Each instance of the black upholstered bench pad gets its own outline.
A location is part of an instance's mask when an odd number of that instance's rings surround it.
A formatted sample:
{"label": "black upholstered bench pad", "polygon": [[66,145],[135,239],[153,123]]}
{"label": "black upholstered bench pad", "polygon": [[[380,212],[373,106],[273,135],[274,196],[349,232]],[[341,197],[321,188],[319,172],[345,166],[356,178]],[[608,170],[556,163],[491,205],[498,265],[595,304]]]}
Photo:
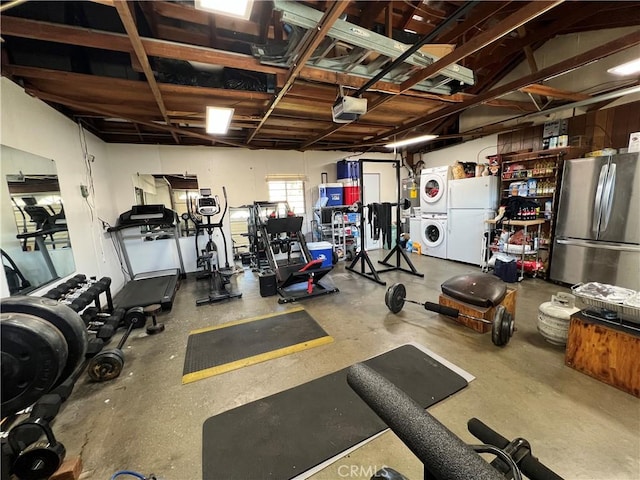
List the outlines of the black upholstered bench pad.
{"label": "black upholstered bench pad", "polygon": [[505,298],[507,289],[506,283],[497,277],[489,274],[470,274],[453,277],[445,281],[441,286],[442,292],[451,297],[466,303],[483,307],[490,307],[498,305]]}

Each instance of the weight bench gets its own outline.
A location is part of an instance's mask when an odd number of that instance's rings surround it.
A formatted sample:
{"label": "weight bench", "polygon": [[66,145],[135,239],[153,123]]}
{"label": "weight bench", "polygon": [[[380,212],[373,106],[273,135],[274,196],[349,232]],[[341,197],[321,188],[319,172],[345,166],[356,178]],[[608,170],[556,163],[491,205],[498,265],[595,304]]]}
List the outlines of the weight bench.
{"label": "weight bench", "polygon": [[[497,306],[503,306],[508,313],[515,319],[516,301],[516,290],[507,287],[506,283],[494,275],[481,273],[456,276],[447,280],[441,285],[442,293],[439,297],[439,304],[459,310],[461,314],[488,320],[493,319]],[[480,333],[485,333],[492,330],[491,325],[465,316],[459,316],[454,320]]]}
{"label": "weight bench", "polygon": [[[338,288],[328,288],[318,282],[332,270],[333,266],[325,267],[322,266],[322,260],[315,259],[303,265],[299,264],[280,266],[277,271],[278,283],[277,290],[281,296],[278,303],[286,303],[295,301],[299,299],[304,298],[337,292]],[[304,290],[298,289],[296,290],[292,287],[303,283],[307,286]]]}

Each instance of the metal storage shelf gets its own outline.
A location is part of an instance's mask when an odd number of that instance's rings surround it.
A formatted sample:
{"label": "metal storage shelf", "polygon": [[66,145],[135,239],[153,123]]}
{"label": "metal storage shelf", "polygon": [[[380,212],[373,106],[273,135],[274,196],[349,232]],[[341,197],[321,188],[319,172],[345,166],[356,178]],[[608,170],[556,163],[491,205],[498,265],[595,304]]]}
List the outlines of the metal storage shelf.
{"label": "metal storage shelf", "polygon": [[[350,206],[341,205],[324,207],[314,210],[318,219],[313,221],[315,225],[314,229],[319,235],[318,241],[328,241],[335,247],[335,251],[339,259],[349,258],[348,251],[350,247],[358,249],[359,245],[359,218],[355,218],[354,221],[345,220],[345,215],[354,214],[349,208]],[[323,222],[323,212],[330,212],[331,222]]]}

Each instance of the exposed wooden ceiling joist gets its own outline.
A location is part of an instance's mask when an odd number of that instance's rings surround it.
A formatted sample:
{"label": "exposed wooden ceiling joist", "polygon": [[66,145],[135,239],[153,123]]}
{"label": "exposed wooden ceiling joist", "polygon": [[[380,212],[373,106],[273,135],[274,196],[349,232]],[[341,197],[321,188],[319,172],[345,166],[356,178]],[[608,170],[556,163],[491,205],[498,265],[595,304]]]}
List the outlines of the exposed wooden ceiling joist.
{"label": "exposed wooden ceiling joist", "polygon": [[[492,28],[474,37],[470,42],[466,43],[427,67],[418,71],[400,85],[400,93],[408,90],[421,81],[435,75],[444,68],[459,61],[469,55],[496,41],[509,32],[530,20],[537,17],[560,4],[564,0],[557,0],[546,2],[531,2]],[[337,131],[343,127],[338,125],[328,129],[318,136],[306,142],[303,147],[307,147]],[[387,96],[368,106],[368,113],[390,100],[393,97]]]}
{"label": "exposed wooden ceiling joist", "polygon": [[264,115],[262,121],[250,135],[247,140],[247,145],[251,142],[274,110],[293,84],[302,69],[321,42],[324,38],[326,34],[348,5],[347,2],[334,1],[328,8],[319,22],[315,30],[307,30],[309,35],[302,40],[304,46],[289,73],[284,85],[276,96]]}
{"label": "exposed wooden ceiling joist", "polygon": [[575,101],[584,100],[590,98],[590,95],[579,93],[571,92],[544,85],[536,84],[519,89],[522,93],[527,93],[566,100],[571,100]]}
{"label": "exposed wooden ceiling joist", "polygon": [[[117,0],[114,5],[121,19],[132,45],[137,58],[141,66],[153,95],[163,117],[167,125],[171,125],[162,96],[157,84],[146,53],[144,47],[138,34],[137,28],[128,3],[124,0]],[[174,139],[179,145],[180,141],[176,132],[171,132]]]}
{"label": "exposed wooden ceiling joist", "polygon": [[478,105],[529,85],[543,81],[548,78],[568,72],[597,60],[640,44],[640,30],[631,33],[583,53],[575,56],[526,76],[481,94],[474,98],[464,102],[446,107],[436,112],[408,122],[404,125],[375,138],[374,141],[404,133],[431,122],[462,111],[474,106]]}
{"label": "exposed wooden ceiling joist", "polygon": [[[121,19],[122,0],[60,1],[53,7],[43,2],[3,2],[2,8],[16,3],[2,18],[2,73],[74,120],[81,117],[91,131],[107,142],[175,144],[174,134],[184,145],[223,145],[247,148],[246,140],[251,136],[251,148],[379,150],[390,134],[405,136],[418,123],[446,138],[474,135],[508,127],[500,122],[459,134],[459,115],[481,103],[500,109],[498,118],[517,116],[589,96],[552,88],[531,76],[515,90],[531,96],[535,103],[506,99],[494,86],[522,62],[529,61],[534,73],[543,57],[535,57],[537,48],[561,35],[609,26],[639,27],[640,2],[596,1],[583,5],[567,1],[536,17],[536,10],[557,2],[479,1],[454,24],[452,15],[465,2],[381,1],[344,1],[343,13],[353,27],[394,39],[399,51],[434,32],[428,52],[436,58],[430,66],[400,66],[365,91],[370,110],[355,123],[335,125],[330,111],[341,87],[362,91],[372,77],[396,57],[393,48],[383,52],[345,40],[322,40],[315,50],[310,42],[319,40],[315,23],[329,14],[334,1],[304,0],[305,6],[315,9],[313,26],[292,27],[271,2],[256,2],[249,22],[196,10],[191,2],[167,0],[127,0],[130,19]],[[229,133],[218,138],[204,134],[205,105],[213,103],[235,109]],[[446,70],[438,73],[439,66],[459,60],[476,84],[458,91]],[[579,88],[590,93],[619,87],[619,82],[602,88],[595,80]],[[433,83],[441,92],[453,86],[451,95],[422,91]],[[421,75],[430,77],[416,86],[410,84]],[[563,45],[578,37],[569,37],[556,40]],[[615,32],[601,34],[611,39]],[[537,101],[543,95],[552,101]]]}

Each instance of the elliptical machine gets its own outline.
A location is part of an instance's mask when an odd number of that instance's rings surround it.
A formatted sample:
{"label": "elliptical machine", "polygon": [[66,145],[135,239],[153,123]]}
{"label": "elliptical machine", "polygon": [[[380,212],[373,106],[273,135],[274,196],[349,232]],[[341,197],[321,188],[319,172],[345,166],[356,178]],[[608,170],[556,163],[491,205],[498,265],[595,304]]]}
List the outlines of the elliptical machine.
{"label": "elliptical machine", "polygon": [[[212,218],[220,213],[221,207],[218,195],[212,197],[210,188],[200,189],[200,195],[196,201],[196,211],[201,217],[200,221],[193,213],[191,219],[196,227],[195,243],[197,255],[197,267],[203,267],[205,273],[197,278],[209,278],[209,296],[195,301],[197,306],[234,298],[240,298],[243,294],[231,292],[227,287],[230,282],[230,278],[235,272],[229,265],[227,254],[227,242],[223,227],[223,223],[228,204],[225,186],[222,187],[225,204],[219,222],[213,222]],[[220,267],[218,250],[213,239],[213,233],[215,228],[219,229],[223,240],[225,265],[224,269]],[[205,248],[201,250],[198,243],[200,231],[206,231],[208,238]]]}

